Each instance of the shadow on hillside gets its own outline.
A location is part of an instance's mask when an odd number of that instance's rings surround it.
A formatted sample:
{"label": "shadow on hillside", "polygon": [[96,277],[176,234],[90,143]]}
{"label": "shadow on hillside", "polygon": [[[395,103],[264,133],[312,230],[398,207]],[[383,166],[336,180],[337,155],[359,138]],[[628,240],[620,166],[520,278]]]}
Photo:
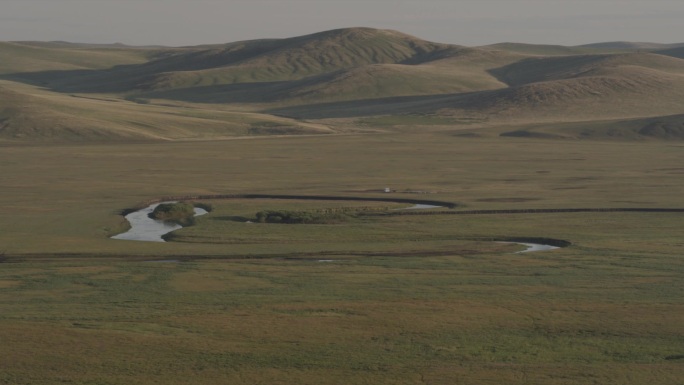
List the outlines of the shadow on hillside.
{"label": "shadow on hillside", "polygon": [[143,102],[147,99],[163,99],[199,103],[269,103],[286,102],[291,106],[268,109],[262,112],[297,118],[334,118],[357,117],[388,114],[419,113],[432,113],[442,108],[456,108],[476,105],[472,96],[487,95],[492,91],[464,93],[391,97],[322,103],[318,102],[310,102],[316,98],[310,95],[304,100],[292,96],[291,91],[300,81],[257,82],[191,87],[180,89],[158,91],[141,89],[141,83],[144,87],[144,79],[135,65],[123,65],[104,70],[88,70],[46,71],[0,75],[0,79],[14,81],[42,87],[61,93],[125,93],[137,89],[137,91],[128,95],[130,101]]}
{"label": "shadow on hillside", "polygon": [[482,94],[483,92],[405,96],[329,102],[323,103],[310,95],[305,98],[290,95],[294,82],[283,81],[281,82],[245,83],[226,85],[204,86],[173,90],[142,93],[131,96],[130,100],[151,99],[161,99],[200,103],[285,103],[287,107],[276,107],[261,111],[270,114],[286,116],[297,118],[337,118],[412,112],[433,112],[440,108],[451,108],[455,106],[472,104],[467,102],[472,96]]}
{"label": "shadow on hillside", "polygon": [[297,118],[332,118],[357,117],[386,114],[417,113],[430,113],[442,108],[452,108],[464,104],[465,100],[477,94],[489,93],[489,91],[455,94],[448,94],[405,96],[322,103],[310,100],[316,100],[315,96],[309,95],[301,99],[291,93],[306,79],[287,81],[243,83],[192,87],[177,89],[156,91],[152,90],[145,91],[145,76],[137,65],[123,65],[104,70],[61,70],[19,73],[0,75],[0,79],[18,82],[46,88],[52,91],[62,93],[129,93],[128,100],[142,103],[147,99],[162,99],[198,103],[287,103],[291,106],[270,109],[262,112]]}
{"label": "shadow on hillside", "polygon": [[274,108],[262,111],[269,114],[300,119],[343,118],[413,113],[422,114],[434,113],[442,109],[468,109],[477,110],[480,102],[485,100],[491,95],[495,95],[496,90],[465,93],[407,96],[322,103],[311,103],[288,107]]}
{"label": "shadow on hillside", "polygon": [[268,103],[275,102],[283,98],[282,94],[288,82],[258,82],[254,83],[243,83],[220,85],[204,86],[170,90],[146,92],[136,94],[130,99],[162,99],[189,102],[198,103]]}
{"label": "shadow on hillside", "polygon": [[4,74],[0,75],[0,79],[23,83],[48,89],[52,91],[63,93],[114,93],[127,91],[141,80],[141,76],[135,74],[136,65],[120,65],[108,69],[98,70],[55,70]]}

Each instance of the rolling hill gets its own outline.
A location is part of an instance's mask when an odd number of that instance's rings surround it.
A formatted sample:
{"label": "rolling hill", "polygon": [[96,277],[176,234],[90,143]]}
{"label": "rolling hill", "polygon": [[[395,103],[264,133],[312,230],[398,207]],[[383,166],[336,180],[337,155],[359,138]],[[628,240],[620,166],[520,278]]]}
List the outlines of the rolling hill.
{"label": "rolling hill", "polygon": [[335,132],[322,125],[295,121],[288,118],[245,112],[234,112],[218,109],[175,106],[158,106],[142,105],[111,97],[88,97],[55,93],[6,81],[0,81],[0,142],[28,141],[33,142],[106,142],[165,140],[192,140],[212,138],[228,138],[249,135],[296,134],[327,134]]}
{"label": "rolling hill", "polygon": [[[138,98],[166,98],[193,102],[218,103],[269,103],[274,102],[297,103],[321,99],[331,101],[394,96],[477,91],[505,87],[502,83],[485,70],[520,59],[520,55],[429,42],[394,31],[358,28],[329,31],[290,39],[245,41],[218,46],[194,47],[173,51],[169,49],[155,59],[140,65],[122,65],[108,70],[34,74],[28,75],[59,92],[116,93]],[[52,74],[54,79],[46,84],[44,79]]]}
{"label": "rolling hill", "polygon": [[552,125],[532,125],[501,133],[501,136],[510,137],[523,137],[581,139],[604,140],[679,140],[684,137],[684,114],[625,120],[624,119],[577,123],[568,123]]}
{"label": "rolling hill", "polygon": [[0,75],[41,72],[50,71],[89,70],[107,69],[119,65],[142,64],[154,57],[161,50],[129,47],[125,48],[117,46],[105,47],[98,46],[94,47],[60,43],[10,42],[0,42]]}
{"label": "rolling hill", "polygon": [[475,116],[494,122],[544,121],[548,122],[579,121],[665,115],[681,113],[684,108],[681,101],[684,96],[684,60],[653,54],[621,54],[617,55],[585,55],[565,57],[531,58],[491,70],[493,74],[510,87],[475,92],[375,100],[366,100],[362,102],[332,103],[276,109],[274,113],[303,118],[342,117],[358,117],[372,115],[409,113],[432,114],[447,116]]}
{"label": "rolling hill", "polygon": [[660,50],[656,51],[656,53],[682,59],[684,59],[684,47],[674,47],[676,48],[672,48]]}
{"label": "rolling hill", "polygon": [[613,70],[617,76],[620,68],[631,67],[637,67],[661,71],[665,73],[684,74],[684,61],[656,54],[644,53],[629,53],[631,54],[593,55],[579,55],[568,57],[531,58],[522,60],[517,62],[491,71],[498,79],[509,85],[513,86],[537,82],[593,76],[600,72],[606,73]]}
{"label": "rolling hill", "polygon": [[674,48],[684,46],[684,43],[671,44],[667,44],[647,42],[638,42],[618,41],[613,42],[607,42],[587,44],[578,46],[576,47],[591,48],[599,49],[634,50],[654,50],[661,49]]}
{"label": "rolling hill", "polygon": [[350,28],[323,32],[294,38],[257,40],[232,43],[220,46],[200,47],[191,47],[173,52],[141,65],[123,66],[112,71],[94,72],[71,79],[56,81],[51,85],[63,91],[76,92],[125,92],[163,90],[242,83],[267,82],[295,80],[340,70],[373,64],[395,64],[410,60],[419,61],[422,57],[453,49],[457,46],[429,42],[394,31],[377,30],[365,28]]}
{"label": "rolling hill", "polygon": [[[449,121],[474,121],[503,124],[583,122],[673,116],[684,113],[684,54],[681,46],[650,43],[609,42],[574,47],[504,43],[480,48],[430,42],[397,31],[366,28],[345,28],[285,39],[266,39],[193,47],[132,47],[117,45],[88,45],[59,42],[0,43],[0,93],[3,101],[0,105],[1,137],[17,140],[160,140],[271,134],[332,133],[331,127],[301,119],[358,118],[386,115],[412,115],[444,117]],[[667,132],[653,137],[677,137],[679,131],[666,124],[653,132]]]}
{"label": "rolling hill", "polygon": [[507,42],[505,43],[500,43],[479,47],[480,49],[501,51],[532,56],[563,56],[596,53],[597,50],[592,48],[578,47],[574,47],[558,45],[530,44],[522,43]]}

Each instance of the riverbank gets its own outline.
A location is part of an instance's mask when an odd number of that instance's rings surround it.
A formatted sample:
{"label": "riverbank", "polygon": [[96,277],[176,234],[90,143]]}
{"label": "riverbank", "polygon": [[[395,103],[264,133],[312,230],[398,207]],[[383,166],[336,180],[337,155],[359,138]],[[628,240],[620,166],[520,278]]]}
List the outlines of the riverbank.
{"label": "riverbank", "polygon": [[[164,201],[166,202],[156,203],[137,211],[132,212],[126,215],[126,220],[131,224],[130,229],[125,233],[114,236],[112,239],[138,241],[161,242],[165,242],[171,232],[183,228],[181,224],[152,218],[152,214],[163,205],[175,203],[177,201]],[[501,240],[494,240],[499,242],[516,243],[529,247],[521,252],[527,252],[546,251],[569,246],[570,242],[561,240],[542,238],[518,238],[505,241]],[[402,209],[395,209],[391,211],[423,211],[443,207],[424,203],[417,203],[413,206]],[[207,214],[207,211],[199,207],[195,207],[195,216]],[[283,199],[281,198],[271,198],[274,196],[267,196],[259,195],[258,198],[254,197],[244,199]],[[322,200],[338,200],[337,197],[328,197]],[[394,256],[407,255],[403,253],[393,253]],[[420,253],[433,255],[428,251],[421,251]],[[275,222],[266,220],[257,220],[258,222]],[[307,200],[316,200],[309,196]],[[260,211],[257,215],[257,217],[264,212]],[[296,199],[288,195],[289,199]],[[324,253],[317,253],[317,255],[324,255]],[[297,257],[302,259],[302,254]],[[412,253],[408,255],[416,255]]]}

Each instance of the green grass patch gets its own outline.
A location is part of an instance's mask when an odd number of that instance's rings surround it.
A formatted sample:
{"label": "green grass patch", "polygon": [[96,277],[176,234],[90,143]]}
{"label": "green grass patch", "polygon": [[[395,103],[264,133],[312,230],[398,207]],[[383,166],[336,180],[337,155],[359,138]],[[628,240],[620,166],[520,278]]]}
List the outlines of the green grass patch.
{"label": "green grass patch", "polygon": [[[124,223],[118,210],[164,196],[227,194],[340,195],[429,199],[461,203],[456,210],[576,207],[681,207],[681,146],[671,142],[554,141],[529,138],[464,138],[437,132],[410,133],[152,144],[2,147],[3,187],[0,191],[0,289],[0,355],[0,384],[98,383],[235,384],[273,383],[476,384],[490,383],[570,385],[599,384],[677,384],[684,375],[681,362],[684,283],[680,213],[551,213],[545,214],[370,216],[332,224],[285,225],[247,222],[259,211],[306,212],[384,210],[409,206],[384,202],[240,199],[208,201],[213,211],[173,234],[173,243],[114,241],[107,237]],[[549,252],[514,255],[524,247],[492,240],[537,237],[569,240],[573,246]],[[396,191],[384,195],[384,186]]]}

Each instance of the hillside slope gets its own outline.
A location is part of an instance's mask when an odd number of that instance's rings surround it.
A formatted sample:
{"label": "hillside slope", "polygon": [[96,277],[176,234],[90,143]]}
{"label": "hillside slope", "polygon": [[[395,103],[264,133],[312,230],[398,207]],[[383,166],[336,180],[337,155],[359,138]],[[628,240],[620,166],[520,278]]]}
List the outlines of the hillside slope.
{"label": "hillside slope", "polygon": [[684,107],[681,102],[684,98],[684,75],[636,66],[621,66],[623,67],[598,69],[585,76],[523,84],[495,90],[445,95],[418,96],[298,106],[271,110],[270,112],[299,118],[352,117],[393,114],[433,114],[456,117],[474,117],[492,122],[554,122],[625,118],[665,115],[683,113]]}
{"label": "hillside slope", "polygon": [[154,56],[156,50],[131,48],[92,48],[88,49],[76,47],[71,45],[26,43],[0,42],[0,74],[4,75],[11,74],[48,71],[83,70],[108,69],[117,65],[145,63]]}
{"label": "hillside slope", "polygon": [[566,57],[532,58],[525,59],[491,71],[498,79],[512,86],[527,84],[536,82],[567,79],[592,76],[599,72],[607,72],[613,70],[618,72],[621,67],[638,67],[676,74],[684,74],[684,61],[666,56],[648,53],[632,53],[628,54],[596,55],[581,55]]}
{"label": "hillside slope", "polygon": [[625,120],[624,119],[590,122],[557,124],[553,125],[534,125],[520,128],[510,131],[503,132],[500,136],[511,137],[559,138],[578,139],[605,140],[684,140],[684,114]]}
{"label": "hillside slope", "polygon": [[614,42],[605,42],[588,44],[577,46],[578,47],[588,48],[603,49],[613,49],[636,50],[652,50],[672,48],[684,46],[684,43],[674,44],[667,44],[647,42],[612,41]]}
{"label": "hillside slope", "polygon": [[229,112],[220,109],[143,105],[112,98],[102,97],[93,98],[59,94],[6,81],[0,81],[0,141],[47,142],[106,142],[115,141],[225,138],[248,135],[281,134],[325,134],[334,132],[321,125],[297,122],[287,118],[244,112]]}
{"label": "hillside slope", "polygon": [[[563,56],[587,54],[601,53],[605,51],[604,49],[597,49],[589,47],[575,47],[559,45],[529,44],[523,43],[506,42],[477,47],[486,50],[493,50],[506,52],[530,56]],[[609,51],[613,51],[611,48]]]}
{"label": "hillside slope", "polygon": [[542,82],[529,83],[484,95],[478,95],[467,101],[466,108],[486,111],[490,114],[515,118],[567,120],[656,115],[681,112],[682,108],[681,99],[684,95],[684,77],[642,67],[633,67],[614,70],[599,70],[580,77]]}
{"label": "hillside slope", "polygon": [[655,51],[656,53],[682,59],[684,59],[684,47],[674,47],[676,48],[672,48]]}
{"label": "hillside slope", "polygon": [[395,64],[452,49],[456,46],[429,42],[394,31],[363,28],[348,28],[286,39],[259,40],[240,42],[206,48],[192,47],[140,65],[123,67],[116,70],[88,75],[85,85],[82,78],[69,82],[57,82],[54,84],[66,92],[126,92],[163,90],[242,83],[267,82],[293,80],[371,64]]}
{"label": "hillside slope", "polygon": [[[180,48],[97,46],[63,43],[0,43],[0,109],[0,138],[42,140],[148,140],[227,137],[238,135],[333,133],[328,126],[295,119],[352,118],[385,115],[414,115],[439,117],[433,121],[515,125],[539,122],[579,122],[672,116],[684,113],[684,54],[678,45],[614,42],[574,47],[533,45],[506,43],[476,48],[430,42],[395,31],[364,28],[347,28],[284,39],[260,39],[223,44]],[[652,130],[677,136],[675,128],[660,125]]]}

